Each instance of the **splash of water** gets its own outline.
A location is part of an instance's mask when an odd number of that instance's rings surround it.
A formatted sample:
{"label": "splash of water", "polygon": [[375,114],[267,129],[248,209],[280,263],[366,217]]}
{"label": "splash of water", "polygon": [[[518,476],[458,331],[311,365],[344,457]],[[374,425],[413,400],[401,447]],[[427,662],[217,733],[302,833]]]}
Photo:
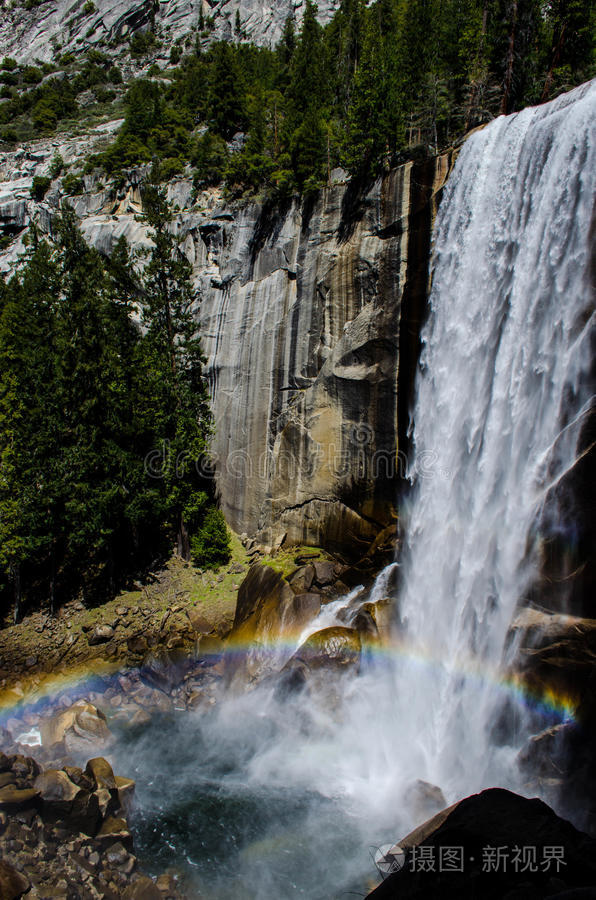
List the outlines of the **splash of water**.
{"label": "splash of water", "polygon": [[592,401],[584,376],[589,371],[594,322],[594,300],[590,283],[591,243],[590,227],[596,184],[596,81],[544,106],[498,120],[466,142],[447,188],[435,230],[433,283],[415,404],[415,455],[426,453],[435,466],[433,475],[419,480],[408,523],[404,586],[400,611],[409,642],[441,663],[418,679],[398,671],[398,684],[407,683],[413,709],[425,711],[414,718],[428,776],[450,794],[478,789],[504,778],[490,733],[500,699],[489,681],[482,686],[461,676],[462,662],[472,659],[496,670],[502,665],[506,633],[518,603],[522,602],[537,573],[537,549],[529,536],[547,491],[575,461],[581,424]]}

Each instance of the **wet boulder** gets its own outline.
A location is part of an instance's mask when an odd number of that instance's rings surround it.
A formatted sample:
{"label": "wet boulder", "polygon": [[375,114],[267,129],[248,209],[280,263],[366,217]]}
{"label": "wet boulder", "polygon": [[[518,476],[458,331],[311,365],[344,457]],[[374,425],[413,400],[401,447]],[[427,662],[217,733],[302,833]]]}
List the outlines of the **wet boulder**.
{"label": "wet boulder", "polygon": [[328,560],[317,560],[312,563],[315,571],[314,582],[320,587],[325,587],[330,585],[337,580],[336,569],[336,563]]}
{"label": "wet boulder", "polygon": [[389,640],[391,632],[391,613],[393,605],[391,598],[387,597],[374,602],[367,602],[360,605],[356,613],[351,621],[351,625],[360,633],[363,643],[383,643]]}
{"label": "wet boulder", "polygon": [[[492,788],[466,798],[439,813],[398,842],[391,852],[395,857],[399,850],[406,851],[403,867],[389,875],[369,896],[372,900],[415,900],[430,897],[484,898],[488,900],[541,900],[546,896],[593,896],[596,885],[596,841],[559,816],[541,800],[525,798],[504,789]],[[425,859],[435,863],[420,865],[423,847]],[[575,891],[588,888],[589,893]],[[500,858],[494,851],[501,848]]]}
{"label": "wet boulder", "polygon": [[79,700],[66,710],[58,712],[46,719],[40,720],[40,729],[42,744],[46,749],[55,745],[63,744],[67,753],[86,754],[95,749],[109,745],[113,739],[104,714],[97,707],[83,700]]}
{"label": "wet boulder", "polygon": [[308,564],[298,568],[288,577],[288,581],[295,594],[303,594],[309,592],[315,580],[316,572],[314,564]]}
{"label": "wet boulder", "polygon": [[0,897],[4,900],[17,900],[29,892],[31,886],[28,878],[4,860],[0,860]]}
{"label": "wet boulder", "polygon": [[150,686],[167,694],[175,687],[179,679],[178,674],[169,657],[166,650],[161,649],[153,653],[151,653],[145,658],[140,672],[140,676],[143,681]]}
{"label": "wet boulder", "polygon": [[39,793],[44,809],[56,815],[64,815],[71,811],[73,801],[81,792],[81,788],[72,782],[65,771],[54,769],[47,769],[35,779],[34,787]]}
{"label": "wet boulder", "polygon": [[294,659],[298,660],[305,664],[309,670],[323,669],[336,671],[358,669],[360,661],[361,645],[360,634],[354,629],[341,626],[332,626],[314,633],[301,645],[294,655]]}
{"label": "wet boulder", "polygon": [[[291,654],[284,649],[281,639],[288,632],[293,632],[296,627],[293,614],[295,594],[283,575],[267,565],[256,563],[249,570],[239,589],[233,628],[228,639],[230,644],[242,648],[243,653],[236,653],[226,659],[225,677],[228,685],[240,685],[260,680],[281,668]],[[203,649],[203,639],[199,647]]]}
{"label": "wet boulder", "polygon": [[329,711],[338,711],[341,705],[341,679],[344,673],[356,673],[359,669],[361,650],[360,634],[354,629],[342,626],[332,626],[316,632],[303,642],[276,677],[275,692],[278,701],[283,702],[290,696],[305,690]]}
{"label": "wet boulder", "polygon": [[294,627],[299,628],[303,627],[313,620],[319,613],[321,606],[321,596],[318,594],[310,593],[299,594],[295,595],[291,605],[291,615]]}

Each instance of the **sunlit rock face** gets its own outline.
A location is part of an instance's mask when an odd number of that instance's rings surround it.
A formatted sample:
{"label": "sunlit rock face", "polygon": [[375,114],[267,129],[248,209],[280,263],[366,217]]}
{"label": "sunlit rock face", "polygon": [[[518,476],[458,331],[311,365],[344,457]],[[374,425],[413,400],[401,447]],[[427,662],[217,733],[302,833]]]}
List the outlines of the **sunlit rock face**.
{"label": "sunlit rock face", "polygon": [[[201,8],[205,17],[213,17],[214,26],[208,33],[210,39],[228,40],[239,39],[235,29],[237,10],[240,17],[243,38],[262,45],[274,46],[280,39],[286,21],[290,16],[297,24],[301,21],[305,5],[302,0],[276,0],[272,3],[256,0],[163,0],[158,5],[149,0],[98,0],[92,5],[83,3],[74,5],[66,0],[41,4],[28,10],[20,1],[14,4],[3,0],[0,4],[0,57],[8,55],[24,62],[36,60],[51,62],[55,54],[70,52],[81,53],[92,46],[117,57],[133,34],[153,28],[161,45],[155,52],[155,57],[167,59],[172,45],[189,37],[193,41],[198,31]],[[318,18],[323,23],[328,21],[339,4],[334,0],[322,0],[318,5]]]}
{"label": "sunlit rock face", "polygon": [[225,213],[197,225],[191,247],[200,285],[202,333],[216,424],[214,443],[223,510],[232,527],[258,536],[266,546],[282,539],[359,552],[392,520],[401,460],[397,459],[400,431],[405,432],[413,367],[426,294],[431,224],[439,193],[448,172],[447,156],[424,164],[406,163],[360,194],[342,183],[324,190],[314,204],[292,205],[283,212],[250,207],[235,216]]}

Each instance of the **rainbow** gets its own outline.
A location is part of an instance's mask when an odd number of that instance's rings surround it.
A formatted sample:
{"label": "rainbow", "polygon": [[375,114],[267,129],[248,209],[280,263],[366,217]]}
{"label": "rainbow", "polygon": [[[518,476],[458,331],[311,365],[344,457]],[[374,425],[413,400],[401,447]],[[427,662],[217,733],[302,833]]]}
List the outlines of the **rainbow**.
{"label": "rainbow", "polygon": [[[427,648],[413,647],[404,641],[394,640],[390,642],[362,642],[362,669],[369,671],[378,665],[394,665],[401,660],[424,669],[444,669],[446,664],[454,675],[473,680],[481,686],[494,688],[503,696],[544,718],[549,724],[575,721],[577,702],[573,697],[551,687],[541,691],[528,685],[520,674],[505,673],[475,657],[457,661],[455,665],[435,655]],[[91,662],[56,672],[24,676],[11,687],[7,687],[0,691],[0,726],[11,717],[20,717],[29,712],[38,713],[64,695],[73,702],[94,692],[101,693],[117,676],[126,672],[120,662],[95,659]],[[222,649],[214,651],[212,655],[235,664],[255,657],[261,660],[270,655],[272,663],[280,667],[296,653],[300,633],[287,633],[282,638],[259,641],[229,640]]]}

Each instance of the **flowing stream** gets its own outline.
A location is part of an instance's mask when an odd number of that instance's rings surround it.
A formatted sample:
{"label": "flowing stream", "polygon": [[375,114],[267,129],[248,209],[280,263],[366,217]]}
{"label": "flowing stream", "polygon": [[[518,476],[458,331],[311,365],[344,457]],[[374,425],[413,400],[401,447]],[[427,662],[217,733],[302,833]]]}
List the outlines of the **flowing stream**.
{"label": "flowing stream", "polygon": [[[291,697],[279,703],[270,687],[225,700],[212,712],[181,717],[173,724],[156,723],[120,747],[117,771],[137,770],[140,810],[138,826],[146,858],[154,854],[157,869],[174,861],[186,874],[197,897],[258,899],[341,897],[351,890],[363,896],[375,878],[369,847],[396,841],[425,817],[419,779],[439,787],[447,803],[487,786],[499,785],[523,791],[514,760],[527,735],[524,704],[503,680],[507,628],[537,574],[538,547],[533,527],[547,491],[574,462],[580,428],[591,401],[587,384],[594,319],[589,273],[594,236],[596,81],[549,104],[495,121],[465,142],[445,191],[435,228],[433,278],[413,420],[415,486],[404,517],[406,529],[393,651],[365,658],[361,675],[346,682],[338,703]],[[356,593],[324,610],[316,628],[344,620]],[[515,727],[494,729],[506,710]]]}

